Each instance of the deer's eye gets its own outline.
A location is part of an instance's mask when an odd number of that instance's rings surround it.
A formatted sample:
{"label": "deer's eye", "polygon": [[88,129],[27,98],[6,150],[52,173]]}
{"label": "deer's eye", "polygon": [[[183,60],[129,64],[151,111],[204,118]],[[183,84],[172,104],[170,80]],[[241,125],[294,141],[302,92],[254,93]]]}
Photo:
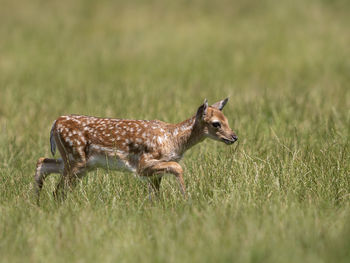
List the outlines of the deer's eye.
{"label": "deer's eye", "polygon": [[221,126],[220,122],[212,122],[213,127],[218,128],[222,127]]}

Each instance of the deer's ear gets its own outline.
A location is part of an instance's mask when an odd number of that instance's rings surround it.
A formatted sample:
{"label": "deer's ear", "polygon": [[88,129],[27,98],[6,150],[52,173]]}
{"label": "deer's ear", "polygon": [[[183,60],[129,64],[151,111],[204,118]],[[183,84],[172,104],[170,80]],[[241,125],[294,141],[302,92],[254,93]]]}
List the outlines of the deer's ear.
{"label": "deer's ear", "polygon": [[203,104],[198,108],[197,112],[196,117],[202,119],[200,118],[205,118],[203,117],[207,114],[208,104],[207,99],[205,99]]}
{"label": "deer's ear", "polygon": [[228,100],[228,98],[225,99],[215,103],[212,105],[210,106],[212,107],[220,110],[221,112],[222,110],[226,104]]}

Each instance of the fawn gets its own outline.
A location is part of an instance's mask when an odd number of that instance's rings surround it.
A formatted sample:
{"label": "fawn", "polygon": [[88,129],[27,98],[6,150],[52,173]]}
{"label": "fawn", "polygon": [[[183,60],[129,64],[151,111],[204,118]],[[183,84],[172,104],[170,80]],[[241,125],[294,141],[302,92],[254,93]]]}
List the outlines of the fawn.
{"label": "fawn", "polygon": [[77,115],[62,116],[54,121],[50,135],[51,152],[54,156],[57,146],[62,159],[41,158],[37,161],[35,179],[35,183],[38,201],[45,177],[52,173],[60,173],[61,177],[54,193],[56,198],[63,193],[65,187],[71,188],[75,185],[77,178],[81,178],[89,171],[98,167],[114,169],[122,169],[130,171],[142,178],[147,179],[151,194],[151,189],[158,195],[162,176],[167,173],[175,175],[179,183],[181,192],[185,195],[185,185],[183,179],[183,169],[178,163],[188,149],[207,138],[223,142],[229,145],[234,143],[238,138],[229,126],[227,118],[223,115],[222,110],[229,98],[227,98],[209,106],[207,100],[198,108],[196,115],[178,124],[171,124],[156,120],[136,120],[101,118]]}

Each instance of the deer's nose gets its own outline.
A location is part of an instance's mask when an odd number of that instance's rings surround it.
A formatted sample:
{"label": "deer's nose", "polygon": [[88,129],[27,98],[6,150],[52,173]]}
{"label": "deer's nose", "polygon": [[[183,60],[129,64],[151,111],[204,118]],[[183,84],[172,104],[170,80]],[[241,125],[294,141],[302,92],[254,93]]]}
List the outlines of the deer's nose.
{"label": "deer's nose", "polygon": [[239,140],[238,139],[237,135],[233,134],[232,136],[232,140],[235,141]]}

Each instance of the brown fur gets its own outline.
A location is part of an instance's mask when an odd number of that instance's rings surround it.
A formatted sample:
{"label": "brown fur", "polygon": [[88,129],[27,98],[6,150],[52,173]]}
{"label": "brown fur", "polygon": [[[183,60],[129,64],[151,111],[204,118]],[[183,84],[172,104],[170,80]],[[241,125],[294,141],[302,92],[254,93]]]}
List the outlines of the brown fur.
{"label": "brown fur", "polygon": [[[200,106],[195,116],[178,124],[171,124],[156,120],[151,121],[101,118],[77,115],[61,116],[54,122],[51,133],[51,147],[53,154],[57,146],[62,159],[39,158],[35,178],[38,196],[46,176],[52,173],[58,173],[62,175],[55,192],[55,196],[62,194],[65,187],[73,188],[77,178],[81,178],[86,172],[97,167],[107,167],[113,169],[125,168],[142,177],[148,179],[150,186],[154,191],[158,192],[162,175],[169,173],[175,175],[180,185],[181,190],[185,195],[185,187],[183,179],[183,168],[177,163],[187,150],[207,137],[230,144],[237,140],[237,137],[230,128],[227,119],[222,113],[222,109],[226,103],[227,99],[218,102],[209,107],[207,102]],[[213,122],[218,122],[221,127],[215,127]]]}

